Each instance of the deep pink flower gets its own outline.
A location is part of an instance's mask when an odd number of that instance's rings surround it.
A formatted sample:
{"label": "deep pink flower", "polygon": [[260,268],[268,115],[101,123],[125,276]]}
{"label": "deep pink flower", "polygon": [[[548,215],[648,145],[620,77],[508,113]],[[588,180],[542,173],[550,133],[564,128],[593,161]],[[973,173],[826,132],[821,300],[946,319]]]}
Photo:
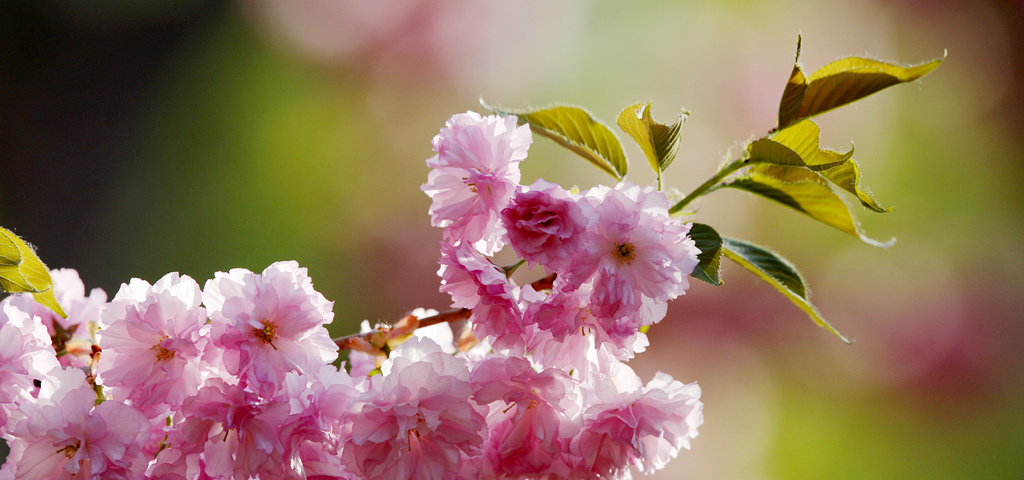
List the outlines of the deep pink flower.
{"label": "deep pink flower", "polygon": [[224,363],[228,372],[239,377],[242,383],[264,394],[272,393],[282,382],[286,372],[316,370],[336,359],[338,347],[331,339],[324,326],[333,320],[332,302],[327,301],[320,293],[315,291],[305,268],[300,268],[295,261],[273,263],[260,274],[256,274],[244,269],[234,269],[227,273],[219,272],[208,282],[202,296],[210,315],[214,344],[224,348]]}
{"label": "deep pink flower", "polygon": [[350,418],[352,434],[342,448],[342,459],[347,468],[364,478],[385,479],[455,479],[462,468],[464,455],[476,455],[483,441],[484,416],[469,400],[474,391],[466,361],[446,353],[430,339],[414,337],[401,345],[381,367],[383,374],[371,377],[370,389],[355,403],[356,411]]}
{"label": "deep pink flower", "polygon": [[199,285],[190,277],[169,273],[152,285],[142,279],[132,279],[128,284],[124,284],[102,313],[103,330],[98,335],[103,350],[96,371],[105,387],[113,387],[114,398],[127,401],[154,416],[166,408],[179,406],[185,398],[197,392],[204,378],[213,367],[209,364],[208,343],[207,311],[201,306],[202,294]]}
{"label": "deep pink flower", "polygon": [[283,427],[295,420],[291,417],[288,399],[279,398],[263,399],[257,394],[215,378],[207,381],[197,394],[186,399],[179,411],[167,442],[169,449],[174,449],[194,463],[201,454],[203,462],[202,473],[212,478],[249,478],[256,475],[265,478],[282,478],[291,467],[286,458],[286,445],[282,438]]}
{"label": "deep pink flower", "polygon": [[511,199],[520,180],[519,162],[526,158],[528,147],[533,141],[528,125],[517,127],[516,116],[481,116],[473,111],[451,117],[433,141],[433,149],[438,154],[426,161],[431,169],[427,183],[420,188],[433,200],[429,211],[433,225],[445,228],[444,237],[451,242],[463,241],[473,245],[484,254],[491,255],[502,247],[504,231],[499,220],[499,215]]}
{"label": "deep pink flower", "polygon": [[579,288],[571,290],[564,287],[564,282],[556,282],[554,289],[543,300],[531,302],[527,307],[524,316],[524,322],[535,325],[542,330],[550,332],[555,340],[560,341],[569,335],[577,334],[592,315],[589,311],[592,288],[590,284],[585,284]]}
{"label": "deep pink flower", "polygon": [[595,296],[600,300],[603,309],[621,316],[635,312],[641,307],[643,295],[660,304],[683,294],[688,285],[687,277],[697,264],[698,251],[693,240],[688,237],[689,225],[668,216],[669,203],[665,195],[649,187],[638,187],[627,181],[619,184],[613,189],[603,186],[595,187],[586,193],[585,197],[594,208],[594,223],[588,227],[588,233],[572,263],[570,280],[574,288],[599,276],[594,282]]}
{"label": "deep pink flower", "polygon": [[586,227],[589,222],[577,200],[558,185],[539,179],[527,188],[520,187],[508,207],[503,210],[501,216],[507,230],[510,244],[520,256],[532,265],[540,264],[554,271],[564,270],[575,251]]}
{"label": "deep pink flower", "polygon": [[551,368],[539,372],[534,370],[528,360],[520,357],[507,357],[495,355],[475,365],[471,380],[479,386],[473,400],[483,404],[491,404],[491,413],[488,418],[490,432],[484,448],[484,455],[488,461],[488,471],[502,478],[567,477],[574,463],[569,450],[570,439],[579,431],[579,425],[574,419],[579,410],[576,381],[561,369]]}
{"label": "deep pink flower", "polygon": [[529,303],[524,313],[524,323],[537,329],[525,335],[528,350],[545,365],[571,366],[583,364],[589,349],[595,348],[604,350],[618,360],[628,360],[644,350],[648,343],[645,335],[639,331],[641,326],[652,324],[664,317],[667,307],[666,303],[658,303],[646,297],[642,298],[640,307],[634,311],[616,315],[608,315],[602,309],[601,299],[595,294],[593,284],[589,282],[574,290],[567,287],[564,283],[556,282],[553,291],[544,298]]}

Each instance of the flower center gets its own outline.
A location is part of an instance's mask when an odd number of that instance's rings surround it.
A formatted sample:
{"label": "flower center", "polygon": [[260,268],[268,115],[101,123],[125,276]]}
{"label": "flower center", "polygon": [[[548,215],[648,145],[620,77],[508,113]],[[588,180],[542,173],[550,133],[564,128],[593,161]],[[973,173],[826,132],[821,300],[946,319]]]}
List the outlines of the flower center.
{"label": "flower center", "polygon": [[168,336],[163,336],[159,342],[151,347],[151,350],[153,350],[158,361],[168,361],[174,358],[175,354],[175,351],[166,349],[162,345],[163,341],[169,338]]}
{"label": "flower center", "polygon": [[68,445],[56,451],[58,453],[63,453],[70,460],[77,452],[81,445],[81,441],[77,439],[75,445]]}
{"label": "flower center", "polygon": [[616,260],[624,264],[629,264],[636,258],[635,248],[633,244],[629,243],[620,243],[615,248],[613,253]]}
{"label": "flower center", "polygon": [[256,337],[265,344],[269,344],[275,351],[277,349],[273,342],[276,338],[276,325],[272,322],[268,321],[264,321],[263,325],[264,325],[263,329],[256,330]]}

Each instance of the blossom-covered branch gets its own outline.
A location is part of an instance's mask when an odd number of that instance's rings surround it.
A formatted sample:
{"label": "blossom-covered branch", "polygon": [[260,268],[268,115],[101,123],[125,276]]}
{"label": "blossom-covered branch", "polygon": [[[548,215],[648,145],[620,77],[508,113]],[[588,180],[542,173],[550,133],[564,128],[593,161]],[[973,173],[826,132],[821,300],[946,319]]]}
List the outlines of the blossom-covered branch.
{"label": "blossom-covered branch", "polygon": [[[230,479],[629,479],[633,469],[648,473],[661,469],[696,438],[704,417],[700,387],[659,372],[645,383],[626,363],[648,346],[647,328],[665,319],[668,303],[686,293],[690,276],[720,286],[720,260],[723,255],[765,280],[826,328],[837,334],[810,302],[806,285],[794,267],[769,249],[725,236],[680,214],[683,206],[720,188],[738,188],[769,198],[865,240],[836,191],[845,190],[875,212],[885,212],[863,188],[851,154],[819,148],[819,130],[809,118],[894,84],[915,80],[933,70],[941,60],[908,68],[855,58],[841,60],[807,77],[797,63],[781,99],[778,127],[682,200],[674,201],[661,191],[661,172],[672,162],[682,123],[659,125],[641,103],[625,109],[618,122],[641,147],[658,176],[658,188],[626,181],[627,163],[615,134],[580,107],[560,106],[491,115],[469,112],[453,115],[435,137],[424,191],[431,199],[430,222],[441,229],[439,248],[440,291],[451,295],[450,309],[440,313],[418,309],[396,322],[332,340],[324,327],[334,321],[333,303],[315,290],[306,270],[293,261],[277,262],[258,273],[241,268],[217,273],[203,284],[173,272],[152,283],[137,278],[125,283],[111,300],[98,288],[88,294],[74,269],[48,270],[24,241],[0,229],[0,286],[21,293],[0,301],[0,435],[12,448],[0,479],[136,479],[169,480]],[[567,189],[539,178],[524,186],[519,169],[533,141],[533,130],[557,141],[615,177],[615,185]],[[518,286],[510,272],[521,263],[545,271],[545,278]],[[512,267],[500,267],[491,259],[503,249],[520,257]],[[342,369],[335,367],[340,347],[351,351]]]}

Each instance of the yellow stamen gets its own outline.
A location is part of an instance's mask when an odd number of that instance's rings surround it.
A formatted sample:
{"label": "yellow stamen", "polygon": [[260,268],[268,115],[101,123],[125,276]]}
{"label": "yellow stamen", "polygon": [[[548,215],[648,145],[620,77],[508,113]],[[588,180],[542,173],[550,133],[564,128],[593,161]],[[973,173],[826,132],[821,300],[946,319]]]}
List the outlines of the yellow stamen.
{"label": "yellow stamen", "polygon": [[160,343],[168,338],[168,336],[163,336],[159,342],[151,347],[151,350],[153,350],[158,361],[168,361],[174,358],[175,354],[174,350],[168,350],[163,347]]}
{"label": "yellow stamen", "polygon": [[274,323],[266,320],[263,324],[264,328],[256,331],[256,335],[263,343],[268,344],[275,350],[277,349],[273,342],[276,338],[276,327]]}

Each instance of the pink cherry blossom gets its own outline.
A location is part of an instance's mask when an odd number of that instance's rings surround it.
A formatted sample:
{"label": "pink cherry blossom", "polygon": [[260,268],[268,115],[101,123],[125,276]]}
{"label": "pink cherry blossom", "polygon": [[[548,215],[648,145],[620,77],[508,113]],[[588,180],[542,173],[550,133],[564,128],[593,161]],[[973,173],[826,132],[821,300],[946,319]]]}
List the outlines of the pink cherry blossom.
{"label": "pink cherry blossom", "polygon": [[645,387],[627,365],[620,363],[612,363],[607,375],[597,374],[593,376],[592,388],[589,393],[588,405],[583,415],[583,427],[580,434],[572,441],[572,451],[581,457],[580,468],[594,475],[605,478],[615,477],[632,464],[646,473],[652,473],[661,468],[683,448],[689,448],[691,439],[697,437],[697,429],[703,420],[699,386],[695,383],[683,384],[660,372]]}
{"label": "pink cherry blossom", "polygon": [[473,399],[482,404],[493,404],[488,419],[490,433],[484,448],[484,455],[488,461],[488,471],[509,477],[522,478],[542,477],[563,478],[570,474],[573,462],[569,449],[570,440],[580,429],[575,417],[579,410],[576,380],[560,369],[550,368],[539,372],[534,370],[528,360],[520,357],[491,356],[474,367],[472,379],[479,387]]}
{"label": "pink cherry blossom", "polygon": [[594,284],[595,294],[602,304],[602,308],[619,316],[635,312],[642,305],[641,296],[647,296],[660,304],[683,294],[688,285],[687,277],[698,263],[697,256],[699,252],[693,240],[688,237],[689,225],[669,217],[667,210],[669,203],[665,195],[649,187],[638,187],[627,181],[619,184],[613,189],[603,186],[596,187],[587,192],[585,198],[594,207],[594,223],[588,227],[588,234],[583,240],[580,250],[573,259],[570,279],[574,287],[596,278]]}
{"label": "pink cherry blossom", "polygon": [[46,330],[38,318],[20,309],[13,303],[0,303],[0,436],[10,428],[8,415],[21,402],[31,399],[36,389],[32,382],[43,380],[49,372],[60,368]]}
{"label": "pink cherry blossom", "polygon": [[39,396],[35,401],[23,403],[16,414],[25,419],[16,423],[8,462],[16,463],[15,478],[28,480],[89,478],[102,479],[138,479],[148,466],[148,460],[141,455],[141,446],[149,438],[147,419],[137,410],[120,402],[108,400],[94,407],[96,398],[82,371],[78,369],[55,370],[43,381]]}
{"label": "pink cherry blossom", "polygon": [[54,269],[49,272],[53,283],[53,290],[58,303],[68,316],[64,318],[36,301],[32,295],[12,295],[4,299],[2,303],[10,303],[22,310],[40,318],[53,341],[55,350],[60,352],[58,359],[62,366],[83,367],[90,363],[94,341],[88,325],[98,323],[101,308],[107,300],[107,294],[101,289],[94,287],[86,297],[84,285],[75,269]]}
{"label": "pink cherry blossom", "polygon": [[439,274],[442,278],[442,285],[440,291],[450,293],[453,300],[452,306],[458,308],[471,308],[473,312],[470,318],[474,334],[479,338],[492,337],[494,346],[498,348],[513,348],[522,345],[523,322],[521,307],[518,301],[520,288],[509,281],[502,270],[465,242],[454,245],[442,242]]}
{"label": "pink cherry blossom", "polygon": [[178,406],[187,397],[197,392],[203,380],[214,367],[209,362],[206,310],[200,306],[202,295],[199,285],[190,277],[169,273],[152,285],[142,279],[132,279],[128,284],[124,284],[102,313],[103,330],[98,334],[103,350],[96,371],[105,387],[113,387],[114,398],[126,400],[154,416],[168,406]]}
{"label": "pink cherry blossom", "polygon": [[474,391],[466,361],[446,353],[430,339],[414,337],[397,348],[382,367],[382,374],[372,377],[369,390],[358,399],[355,412],[350,418],[352,435],[342,447],[342,459],[347,468],[365,478],[392,480],[405,479],[456,479],[463,465],[463,456],[477,454],[483,441],[484,415],[468,401]]}
{"label": "pink cherry blossom", "polygon": [[273,263],[259,275],[244,269],[234,269],[227,273],[218,272],[213,279],[208,281],[202,298],[211,317],[213,342],[224,349],[224,364],[228,372],[241,378],[243,385],[248,385],[265,394],[273,392],[282,382],[286,372],[314,370],[337,359],[337,348],[324,326],[333,320],[332,302],[327,301],[320,293],[315,291],[305,268],[300,268],[295,261]]}
{"label": "pink cherry blossom", "polygon": [[194,462],[200,454],[204,462],[202,473],[216,479],[217,475],[226,478],[249,478],[253,476],[265,476],[269,478],[283,478],[290,465],[286,460],[286,442],[282,441],[282,427],[291,423],[289,402],[282,398],[265,399],[236,385],[230,385],[217,377],[207,381],[197,394],[186,399],[179,412],[175,427],[171,432],[167,442],[169,448],[177,450],[184,456]]}
{"label": "pink cherry blossom", "polygon": [[451,117],[433,141],[433,149],[438,154],[427,160],[427,165],[432,168],[427,181],[421,188],[432,200],[430,211],[432,225],[445,227],[445,238],[452,242],[463,241],[473,245],[487,256],[502,248],[504,231],[499,220],[499,215],[513,196],[520,179],[519,162],[525,159],[532,137],[528,125],[516,127],[516,116],[482,116],[472,111]]}
{"label": "pink cherry blossom", "polygon": [[306,374],[288,372],[279,398],[287,399],[290,407],[288,424],[281,426],[281,436],[285,454],[291,465],[307,472],[311,469],[326,469],[330,471],[345,471],[340,462],[339,444],[351,436],[351,426],[347,420],[353,412],[353,401],[361,392],[355,380],[343,369],[339,370],[331,365],[324,365],[317,371]]}

